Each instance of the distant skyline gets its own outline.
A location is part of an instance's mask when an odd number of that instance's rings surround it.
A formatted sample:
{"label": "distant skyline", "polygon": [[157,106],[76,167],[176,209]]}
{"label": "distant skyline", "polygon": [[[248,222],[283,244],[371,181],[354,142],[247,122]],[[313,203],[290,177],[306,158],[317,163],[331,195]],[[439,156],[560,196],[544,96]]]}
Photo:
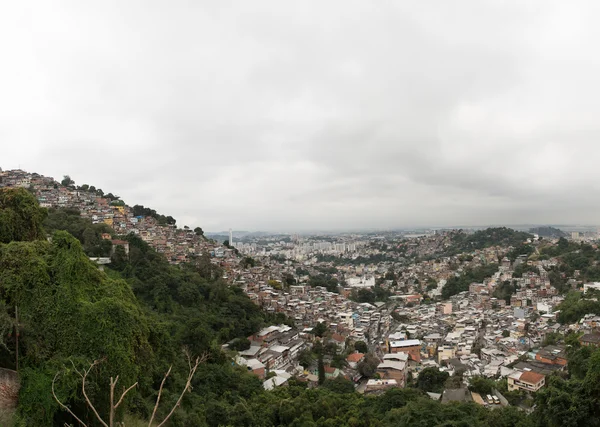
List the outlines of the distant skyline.
{"label": "distant skyline", "polygon": [[0,15],[0,49],[4,54],[0,76],[0,168],[27,170],[60,179],[68,173],[78,184],[90,184],[121,196],[129,204],[141,204],[176,218],[179,224],[214,231],[233,229],[280,231],[383,229],[501,224],[599,224],[600,201],[600,121],[600,58],[597,54],[599,2],[575,2],[466,0],[454,2],[262,1],[189,2],[144,0],[90,2],[60,1],[27,1],[3,4]]}
{"label": "distant skyline", "polygon": [[[277,231],[261,230],[233,230],[232,232],[235,239],[235,235],[258,234],[275,235],[279,234],[290,235],[296,234],[305,235],[315,235],[320,233],[327,234],[377,233],[414,232],[423,232],[429,230],[456,230],[460,229],[471,230],[475,230],[499,227],[505,227],[523,231],[528,231],[532,228],[543,227],[554,227],[566,232],[577,231],[581,232],[588,231],[597,232],[599,228],[595,225],[575,224],[490,224],[482,226],[458,225],[445,227],[429,226],[382,229],[374,228],[352,229],[319,229],[298,231],[282,230]],[[221,230],[209,230],[204,233],[210,235],[228,236],[229,231]]]}

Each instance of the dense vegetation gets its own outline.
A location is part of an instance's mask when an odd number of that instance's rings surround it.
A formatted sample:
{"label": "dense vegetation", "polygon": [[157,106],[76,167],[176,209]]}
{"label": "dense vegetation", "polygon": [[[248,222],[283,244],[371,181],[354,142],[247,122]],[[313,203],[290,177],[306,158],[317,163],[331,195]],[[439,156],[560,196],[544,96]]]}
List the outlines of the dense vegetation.
{"label": "dense vegetation", "polygon": [[600,281],[600,250],[586,243],[579,243],[560,238],[556,245],[541,247],[539,259],[547,259],[555,257],[559,259],[559,266],[549,272],[549,278],[553,286],[557,288],[560,292],[566,292],[570,289],[567,283],[567,278],[574,278],[576,271],[578,276],[577,279],[584,282],[595,281]]}
{"label": "dense vegetation", "polygon": [[436,368],[428,367],[430,368],[425,368],[420,372],[415,385],[417,388],[427,392],[442,393],[444,389],[445,384],[449,377],[449,375],[447,372],[443,372]]}
{"label": "dense vegetation", "polygon": [[16,191],[4,191],[0,192],[0,243],[10,243],[11,241],[32,240],[42,239],[44,235],[42,226],[42,222],[48,213],[45,209],[40,209],[36,200],[25,190],[20,190]]}
{"label": "dense vegetation", "polygon": [[447,282],[442,289],[442,298],[447,299],[454,295],[468,290],[471,283],[482,283],[483,280],[490,277],[498,271],[498,264],[492,263],[469,269],[467,269],[462,275],[451,277]]}
{"label": "dense vegetation", "polygon": [[43,224],[44,229],[47,233],[52,234],[56,231],[62,230],[67,231],[81,242],[84,252],[91,257],[106,257],[110,256],[112,245],[110,240],[106,240],[102,238],[102,233],[113,234],[112,229],[105,223],[93,224],[88,220],[81,217],[80,212],[76,209],[60,208],[58,209],[49,209],[48,215]]}
{"label": "dense vegetation", "polygon": [[557,319],[559,323],[568,324],[574,323],[580,320],[585,314],[595,314],[600,315],[600,303],[595,292],[590,292],[586,295],[577,291],[570,291],[566,296],[564,301],[555,308],[559,312]]}
{"label": "dense vegetation", "polygon": [[523,277],[524,274],[529,273],[534,273],[538,274],[539,273],[539,269],[535,266],[529,265],[526,263],[521,263],[514,268],[513,274],[513,278],[519,278]]}
{"label": "dense vegetation", "polygon": [[450,251],[455,254],[481,249],[493,246],[518,246],[527,240],[533,238],[531,234],[514,230],[506,227],[499,227],[497,228],[489,228],[477,231],[473,234],[457,233],[452,237],[452,247]]}
{"label": "dense vegetation", "polygon": [[167,216],[159,214],[153,209],[148,208],[141,205],[133,205],[132,211],[134,216],[138,216],[151,217],[157,220],[159,224],[164,225],[176,225],[176,220],[171,216]]}
{"label": "dense vegetation", "polygon": [[518,257],[522,257],[526,258],[530,255],[536,251],[533,245],[524,243],[518,245],[509,251],[506,256],[512,261],[515,261]]}
{"label": "dense vegetation", "polygon": [[567,237],[567,233],[555,227],[546,226],[544,227],[540,227],[532,228],[528,231],[532,234],[536,234],[542,237],[554,238]]}
{"label": "dense vegetation", "polygon": [[392,292],[384,288],[379,285],[375,285],[375,286],[371,288],[367,288],[353,289],[350,295],[350,299],[356,302],[361,303],[368,303],[372,304],[376,302],[383,302],[387,301],[392,294]]}
{"label": "dense vegetation", "polygon": [[493,296],[494,297],[500,300],[504,300],[509,305],[511,297],[517,290],[517,286],[511,283],[511,281],[505,281],[500,283],[494,291]]}
{"label": "dense vegetation", "polygon": [[[65,231],[54,231],[51,244],[41,231],[45,210],[29,215],[36,200],[24,190],[4,190],[0,191],[1,200],[19,201],[3,205],[0,215],[11,221],[11,242],[0,245],[0,317],[4,320],[0,361],[5,368],[16,368],[16,343],[12,328],[6,326],[6,320],[15,319],[15,306],[19,309],[21,391],[17,416],[19,425],[34,426],[64,425],[75,421],[52,399],[50,387],[55,373],[64,372],[57,384],[57,394],[89,425],[94,425],[93,416],[83,401],[79,378],[74,373],[75,368],[80,370],[96,359],[103,360],[88,378],[88,393],[102,414],[108,409],[108,377],[119,375],[121,384],[140,383],[135,392],[127,399],[127,411],[139,418],[148,418],[163,374],[173,364],[173,370],[162,398],[165,408],[174,403],[178,391],[182,389],[187,366],[180,350],[185,346],[194,354],[209,352],[209,362],[201,366],[194,382],[194,393],[184,398],[184,408],[175,414],[171,425],[218,425],[217,421],[209,422],[209,409],[226,396],[232,401],[248,397],[262,390],[260,381],[240,368],[232,366],[221,352],[219,344],[230,339],[250,335],[270,320],[239,290],[211,277],[211,269],[199,262],[197,266],[174,267],[139,239],[129,235],[131,249],[129,258],[115,263],[115,269],[103,273],[88,259],[79,241]],[[80,231],[90,228],[71,224],[65,227]]]}
{"label": "dense vegetation", "polygon": [[397,262],[399,258],[390,256],[384,252],[377,254],[370,254],[366,256],[359,256],[351,258],[347,257],[342,257],[333,255],[325,254],[317,254],[316,258],[318,262],[330,262],[336,265],[359,265],[376,264],[384,262]]}
{"label": "dense vegetation", "polygon": [[566,336],[569,373],[569,380],[557,375],[550,376],[547,380],[547,386],[538,392],[535,399],[536,407],[533,416],[539,426],[557,427],[562,426],[600,426],[600,349],[580,346],[577,335]]}
{"label": "dense vegetation", "polygon": [[308,286],[315,287],[320,286],[326,288],[330,292],[339,293],[338,287],[340,284],[337,278],[334,277],[329,274],[317,274],[319,275],[309,276]]}

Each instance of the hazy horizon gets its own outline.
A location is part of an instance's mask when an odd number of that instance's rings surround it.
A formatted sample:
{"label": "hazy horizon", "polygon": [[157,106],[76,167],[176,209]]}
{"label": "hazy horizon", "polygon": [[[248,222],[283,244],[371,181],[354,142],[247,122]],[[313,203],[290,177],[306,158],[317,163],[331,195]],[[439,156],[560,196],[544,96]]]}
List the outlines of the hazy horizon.
{"label": "hazy horizon", "polygon": [[68,0],[52,2],[32,1],[6,3],[0,16],[0,43],[4,56],[0,77],[1,147],[0,168],[20,168],[60,179],[68,174],[79,184],[89,184],[121,196],[128,204],[141,204],[178,219],[178,225],[201,226],[204,230],[342,230],[447,227],[457,224],[595,224],[600,204],[599,143],[600,85],[597,80],[600,59],[593,53],[600,31],[596,23],[600,4],[589,1],[563,3],[478,1],[413,3],[240,1],[214,2],[107,1],[94,4]]}

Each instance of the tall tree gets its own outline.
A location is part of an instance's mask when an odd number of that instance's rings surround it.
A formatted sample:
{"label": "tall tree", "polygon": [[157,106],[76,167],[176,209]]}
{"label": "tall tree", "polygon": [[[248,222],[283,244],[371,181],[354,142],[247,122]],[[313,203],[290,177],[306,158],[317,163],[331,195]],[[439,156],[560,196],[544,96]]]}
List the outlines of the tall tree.
{"label": "tall tree", "polygon": [[354,344],[354,346],[355,350],[361,353],[366,353],[368,352],[368,348],[367,344],[363,341],[356,341]]}
{"label": "tall tree", "polygon": [[6,188],[0,190],[0,243],[8,243],[12,241],[31,241],[44,239],[45,235],[43,231],[42,224],[47,215],[46,209],[40,208],[36,198],[26,190],[22,188]]}
{"label": "tall tree", "polygon": [[62,180],[61,183],[64,186],[70,186],[75,184],[75,181],[71,179],[72,178],[68,175],[64,175]]}
{"label": "tall tree", "polygon": [[323,337],[326,334],[327,330],[327,325],[323,322],[318,322],[313,329],[313,333],[317,336],[319,337]]}
{"label": "tall tree", "polygon": [[323,355],[321,351],[318,355],[318,382],[321,386],[324,382],[326,377],[325,376],[325,370],[324,366]]}

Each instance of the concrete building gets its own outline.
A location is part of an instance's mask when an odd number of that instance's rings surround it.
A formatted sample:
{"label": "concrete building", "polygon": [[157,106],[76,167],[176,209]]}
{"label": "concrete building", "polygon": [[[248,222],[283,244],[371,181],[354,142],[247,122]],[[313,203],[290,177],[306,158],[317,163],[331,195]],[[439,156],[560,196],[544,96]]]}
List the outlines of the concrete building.
{"label": "concrete building", "polygon": [[541,374],[530,371],[525,372],[516,372],[508,376],[507,380],[508,386],[508,391],[523,390],[531,392],[535,392],[545,385],[545,376]]}
{"label": "concrete building", "polygon": [[389,353],[405,353],[409,355],[410,359],[414,361],[419,363],[421,360],[421,353],[420,355],[421,347],[421,340],[405,340],[403,341],[389,341]]}

